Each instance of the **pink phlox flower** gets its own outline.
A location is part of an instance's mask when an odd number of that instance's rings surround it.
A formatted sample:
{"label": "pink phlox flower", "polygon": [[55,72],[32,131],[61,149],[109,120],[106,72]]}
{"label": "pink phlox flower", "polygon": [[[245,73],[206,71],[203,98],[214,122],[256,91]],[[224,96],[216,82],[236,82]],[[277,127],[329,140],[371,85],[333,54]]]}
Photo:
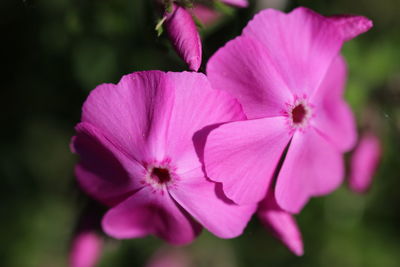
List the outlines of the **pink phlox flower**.
{"label": "pink phlox flower", "polygon": [[166,19],[164,24],[167,33],[175,49],[179,55],[188,65],[190,70],[196,71],[200,68],[202,57],[202,49],[200,36],[195,23],[191,14],[186,8],[181,6],[177,4],[173,4],[171,13],[166,11],[164,15]]}
{"label": "pink phlox flower", "polygon": [[205,75],[197,73],[166,73],[158,71],[147,71],[125,75],[118,84],[102,84],[92,91],[83,106],[82,121],[76,127],[77,134],[72,141],[72,150],[81,156],[75,171],[79,184],[89,195],[110,207],[102,220],[102,229],[109,235],[118,239],[143,237],[150,234],[155,235],[173,244],[185,244],[190,242],[200,233],[201,225],[220,238],[230,238],[240,235],[256,208],[255,204],[238,206],[226,197],[219,186],[205,177],[201,160],[197,155],[192,139],[194,133],[205,126],[236,120],[244,120],[244,115],[237,101],[224,92],[212,89]]}
{"label": "pink phlox flower", "polygon": [[352,148],[356,140],[356,133],[353,115],[349,107],[343,98],[346,76],[346,67],[343,59],[339,54],[343,42],[369,29],[372,24],[367,18],[359,16],[335,17],[324,17],[306,8],[300,7],[288,14],[272,9],[261,11],[248,24],[243,31],[242,35],[229,42],[212,57],[207,66],[207,74],[213,87],[230,93],[239,100],[249,120],[224,124],[212,131],[207,139],[204,155],[206,173],[211,180],[222,183],[225,194],[236,203],[240,204],[257,202],[264,198],[271,183],[278,163],[287,147],[287,153],[277,177],[275,188],[275,198],[281,208],[292,213],[298,213],[306,203],[310,197],[328,194],[338,187],[342,182],[344,174],[342,154]]}
{"label": "pink phlox flower", "polygon": [[302,256],[304,252],[303,249],[303,245],[301,233],[298,227],[295,219],[293,215],[281,209],[276,202],[273,192],[270,192],[265,199],[260,202],[259,207],[257,213],[259,219],[263,225],[293,253],[298,256]]}
{"label": "pink phlox flower", "polygon": [[351,158],[350,166],[350,170],[349,185],[352,190],[359,193],[363,193],[367,191],[371,186],[372,180],[380,161],[382,152],[381,147],[380,141],[374,134],[370,133],[365,133],[361,138],[354,151]]}

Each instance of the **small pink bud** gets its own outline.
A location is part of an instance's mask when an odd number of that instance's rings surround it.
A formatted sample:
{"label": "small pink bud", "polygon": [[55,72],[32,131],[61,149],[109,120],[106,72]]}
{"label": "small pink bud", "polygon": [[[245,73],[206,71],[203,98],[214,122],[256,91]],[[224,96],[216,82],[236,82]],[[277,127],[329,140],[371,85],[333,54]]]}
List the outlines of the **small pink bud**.
{"label": "small pink bud", "polygon": [[173,6],[173,10],[171,13],[165,12],[166,20],[164,25],[170,39],[175,49],[179,55],[188,65],[190,69],[197,72],[201,64],[202,53],[201,40],[194,21],[191,15],[185,8],[175,4]]}

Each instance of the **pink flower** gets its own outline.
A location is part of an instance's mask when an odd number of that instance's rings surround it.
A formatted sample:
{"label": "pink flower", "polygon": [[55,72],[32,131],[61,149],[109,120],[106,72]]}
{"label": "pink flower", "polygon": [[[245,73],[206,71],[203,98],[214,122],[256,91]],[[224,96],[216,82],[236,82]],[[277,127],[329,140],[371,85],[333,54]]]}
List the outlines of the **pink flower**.
{"label": "pink flower", "polygon": [[191,242],[199,233],[202,225],[217,236],[223,238],[230,238],[240,235],[255,210],[255,205],[238,206],[226,198],[219,186],[206,178],[192,141],[193,134],[198,130],[208,125],[244,118],[240,105],[224,92],[212,90],[207,79],[203,74],[193,73],[166,73],[158,71],[146,71],[124,76],[118,84],[102,84],[92,91],[83,106],[82,121],[76,128],[77,133],[72,142],[73,150],[80,155],[80,161],[76,168],[76,175],[81,188],[94,198],[111,207],[102,220],[103,230],[109,235],[116,238],[137,238],[152,234],[174,244],[183,244]]}
{"label": "pink flower", "polygon": [[207,73],[213,87],[230,93],[240,101],[249,120],[224,124],[211,132],[207,139],[204,157],[206,171],[209,178],[214,181],[223,183],[223,189],[227,196],[238,204],[257,202],[264,198],[272,181],[273,174],[281,157],[285,154],[285,159],[277,177],[275,188],[275,198],[281,208],[292,213],[298,213],[310,197],[328,194],[341,184],[343,177],[343,164],[342,153],[352,148],[356,139],[355,125],[351,110],[342,98],[345,83],[346,71],[344,60],[338,55],[344,41],[367,30],[372,26],[372,22],[361,16],[352,16],[335,18],[322,16],[306,8],[298,8],[288,14],[271,9],[260,12],[244,29],[242,35],[231,41],[211,58],[207,67]]}
{"label": "pink flower", "polygon": [[70,267],[94,267],[100,257],[103,244],[102,238],[94,231],[79,231],[73,239],[71,246],[69,264]]}
{"label": "pink flower", "polygon": [[286,211],[282,210],[276,202],[273,192],[270,192],[264,200],[260,202],[258,211],[257,213],[260,220],[265,227],[272,232],[272,234],[290,249],[295,255],[300,256],[304,254],[303,248],[303,244],[301,234],[294,217]]}
{"label": "pink flower", "polygon": [[371,185],[373,176],[378,166],[381,156],[381,147],[379,139],[375,135],[368,133],[361,137],[360,141],[352,155],[351,162],[351,171],[350,175],[349,184],[350,188],[354,191],[360,193],[366,192]]}
{"label": "pink flower", "polygon": [[183,7],[173,3],[173,9],[171,13],[165,12],[166,21],[164,25],[170,39],[175,49],[179,55],[188,65],[191,70],[196,71],[198,70],[201,64],[202,54],[202,49],[200,37],[197,28],[193,19],[190,13]]}

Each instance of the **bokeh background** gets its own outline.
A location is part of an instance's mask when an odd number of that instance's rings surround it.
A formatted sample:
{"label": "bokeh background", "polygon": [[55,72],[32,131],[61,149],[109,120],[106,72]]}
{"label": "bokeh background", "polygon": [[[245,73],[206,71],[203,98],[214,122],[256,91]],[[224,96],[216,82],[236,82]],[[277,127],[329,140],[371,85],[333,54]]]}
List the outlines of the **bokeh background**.
{"label": "bokeh background", "polygon": [[[155,69],[180,71],[186,68],[171,48],[165,36],[157,37],[154,28],[157,17],[150,0],[4,0],[0,2],[1,62],[1,103],[0,206],[0,265],[7,267],[35,267],[66,266],[69,244],[78,219],[89,200],[77,190],[72,168],[77,159],[69,150],[69,141],[74,132],[73,128],[80,118],[80,108],[87,95],[98,83],[117,82],[122,75],[135,71]],[[218,267],[263,266],[340,266],[345,267],[372,266],[398,267],[400,263],[400,19],[400,3],[396,0],[318,0],[283,1],[279,0],[252,0],[249,8],[236,10],[213,27],[202,30],[204,55],[202,71],[207,59],[216,49],[237,35],[260,7],[278,7],[287,11],[302,4],[324,14],[351,13],[366,15],[376,24],[372,30],[345,45],[343,51],[349,65],[349,78],[346,96],[357,115],[360,129],[371,128],[380,136],[384,152],[382,160],[371,189],[367,195],[357,195],[351,192],[345,184],[332,195],[312,200],[297,218],[303,234],[306,254],[300,258],[293,255],[267,232],[254,217],[242,237],[231,240],[221,240],[204,231],[198,240],[184,249],[198,266]],[[142,239],[121,241],[107,239],[99,266],[144,266],[148,259],[164,242],[152,237]]]}

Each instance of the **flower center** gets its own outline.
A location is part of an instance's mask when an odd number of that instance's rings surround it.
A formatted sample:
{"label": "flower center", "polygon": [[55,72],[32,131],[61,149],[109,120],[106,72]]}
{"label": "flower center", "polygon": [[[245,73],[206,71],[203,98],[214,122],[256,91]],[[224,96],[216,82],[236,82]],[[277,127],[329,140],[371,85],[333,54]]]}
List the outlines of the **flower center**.
{"label": "flower center", "polygon": [[164,184],[169,182],[170,180],[171,182],[171,176],[169,170],[165,168],[156,167],[151,170],[151,172],[150,177],[156,182],[160,184]]}
{"label": "flower center", "polygon": [[292,113],[292,119],[294,124],[302,124],[306,118],[307,114],[307,112],[306,108],[303,103],[301,103],[299,104],[293,108]]}
{"label": "flower center", "polygon": [[287,116],[288,122],[288,123],[293,131],[298,130],[304,130],[308,125],[309,121],[313,116],[313,105],[308,102],[306,96],[302,96],[304,97],[296,97],[294,103],[291,104],[287,103],[287,108],[285,112],[284,110],[284,114]]}
{"label": "flower center", "polygon": [[143,173],[143,179],[141,183],[152,187],[155,192],[161,192],[161,195],[168,188],[172,188],[177,186],[177,181],[180,179],[176,173],[176,167],[172,166],[170,158],[167,158],[161,161],[155,160],[151,160],[147,162],[143,162],[145,169]]}

